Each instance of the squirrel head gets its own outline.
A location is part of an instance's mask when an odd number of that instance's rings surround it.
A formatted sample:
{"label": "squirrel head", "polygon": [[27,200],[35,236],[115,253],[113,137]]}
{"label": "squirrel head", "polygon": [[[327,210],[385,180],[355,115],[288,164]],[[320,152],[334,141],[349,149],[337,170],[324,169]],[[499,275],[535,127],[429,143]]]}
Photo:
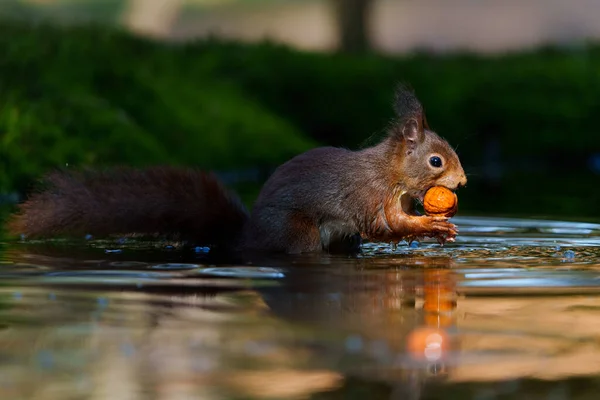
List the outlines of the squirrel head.
{"label": "squirrel head", "polygon": [[429,129],[423,107],[412,91],[401,85],[396,93],[395,109],[399,119],[391,129],[390,140],[392,147],[396,182],[412,197],[422,201],[426,191],[433,186],[443,186],[451,190],[455,190],[466,185],[467,181],[463,168],[457,154],[448,142]]}

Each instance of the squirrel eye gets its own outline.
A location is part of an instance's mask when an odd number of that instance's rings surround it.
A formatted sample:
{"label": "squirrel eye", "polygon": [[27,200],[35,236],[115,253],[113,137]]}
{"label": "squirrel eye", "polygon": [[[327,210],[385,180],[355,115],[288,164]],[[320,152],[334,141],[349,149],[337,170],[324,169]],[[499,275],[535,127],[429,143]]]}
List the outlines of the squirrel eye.
{"label": "squirrel eye", "polygon": [[429,159],[429,161],[430,165],[436,168],[438,168],[442,167],[442,162],[441,158],[437,156],[434,156]]}

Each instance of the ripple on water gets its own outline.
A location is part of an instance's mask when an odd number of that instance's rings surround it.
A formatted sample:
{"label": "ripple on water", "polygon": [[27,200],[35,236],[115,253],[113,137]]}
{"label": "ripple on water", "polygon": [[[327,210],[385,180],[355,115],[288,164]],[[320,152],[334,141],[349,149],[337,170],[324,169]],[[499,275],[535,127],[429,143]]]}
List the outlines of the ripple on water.
{"label": "ripple on water", "polygon": [[162,270],[186,270],[200,268],[201,266],[197,264],[177,263],[167,263],[165,264],[157,264],[153,265],[150,267],[151,269]]}
{"label": "ripple on water", "polygon": [[197,272],[202,275],[216,276],[223,277],[245,278],[264,279],[283,278],[284,274],[280,269],[265,267],[211,267],[205,268]]}
{"label": "ripple on water", "polygon": [[[87,241],[97,252],[90,254],[76,247],[59,254],[11,245],[0,261],[0,334],[7,345],[0,352],[0,371],[11,373],[10,381],[27,389],[33,380],[54,390],[62,384],[72,396],[83,371],[90,371],[84,378],[96,382],[95,373],[122,387],[138,378],[142,384],[152,381],[151,389],[167,397],[186,386],[198,392],[209,383],[224,391],[229,383],[248,391],[236,397],[263,398],[257,391],[270,388],[278,382],[268,373],[290,371],[280,383],[289,388],[293,380],[308,381],[299,371],[376,376],[403,376],[397,369],[416,371],[410,379],[435,375],[448,385],[458,382],[501,380],[536,376],[554,379],[584,374],[600,376],[597,336],[600,326],[600,225],[550,221],[455,217],[461,233],[456,242],[442,247],[432,241],[397,246],[368,243],[360,257],[315,256],[279,258],[275,261],[248,265],[199,264],[197,258],[186,259],[174,249],[162,253],[150,245],[151,255],[122,242],[119,253],[103,252],[115,248],[114,243]],[[435,350],[430,346],[432,337],[437,338]],[[5,398],[19,398],[13,392]]]}

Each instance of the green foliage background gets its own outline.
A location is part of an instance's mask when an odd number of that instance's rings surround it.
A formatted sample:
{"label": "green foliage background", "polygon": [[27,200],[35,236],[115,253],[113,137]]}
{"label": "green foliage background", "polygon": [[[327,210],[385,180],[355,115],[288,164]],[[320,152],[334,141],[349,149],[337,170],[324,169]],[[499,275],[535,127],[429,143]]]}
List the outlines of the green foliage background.
{"label": "green foliage background", "polygon": [[[575,49],[546,49],[494,57],[483,57],[466,54],[439,56],[420,54],[399,58],[306,53],[267,43],[252,45],[210,40],[183,45],[158,44],[120,31],[97,26],[67,27],[4,21],[0,25],[0,192],[26,191],[38,176],[52,168],[118,164],[142,165],[157,164],[191,165],[213,169],[237,169],[275,166],[315,145],[328,144],[355,148],[374,143],[394,116],[392,108],[393,87],[400,81],[411,83],[425,105],[431,127],[456,146],[470,177],[469,189],[460,192],[462,210],[472,213],[551,215],[597,218],[600,201],[597,177],[584,162],[600,148],[600,135],[596,134],[600,81],[600,48],[592,45]],[[497,141],[504,170],[502,177],[492,183],[482,169],[489,154],[484,150],[491,140]]]}
{"label": "green foliage background", "polygon": [[215,78],[210,62],[186,49],[163,46],[129,36],[121,32],[98,28],[64,28],[41,26],[31,29],[23,24],[0,24],[0,75],[2,79],[0,90],[0,191],[18,190],[47,169],[66,166],[122,164],[142,165],[162,163],[193,165],[208,168],[236,168],[260,164],[273,165],[315,145],[314,141],[303,135],[299,129],[258,102],[251,101],[231,81]]}

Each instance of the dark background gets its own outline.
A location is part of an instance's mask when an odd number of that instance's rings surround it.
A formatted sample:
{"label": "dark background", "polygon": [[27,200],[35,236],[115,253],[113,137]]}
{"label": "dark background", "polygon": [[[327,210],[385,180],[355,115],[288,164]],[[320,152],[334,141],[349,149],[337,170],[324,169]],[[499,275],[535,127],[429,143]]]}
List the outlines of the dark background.
{"label": "dark background", "polygon": [[[320,144],[359,148],[376,142],[393,116],[392,99],[395,83],[409,82],[425,105],[430,126],[456,147],[470,180],[468,187],[459,192],[461,215],[492,215],[600,221],[600,136],[597,129],[600,112],[600,46],[595,35],[576,14],[567,29],[540,35],[537,41],[513,39],[502,45],[505,35],[532,26],[517,22],[508,13],[496,15],[491,28],[464,34],[470,27],[455,23],[444,24],[444,18],[458,18],[467,11],[490,19],[486,6],[470,6],[457,0],[454,15],[437,11],[444,3],[400,1],[407,8],[399,8],[397,31],[381,34],[385,13],[376,10],[385,0],[340,0],[300,2],[296,0],[215,1],[206,5],[174,0],[173,7],[134,21],[132,16],[152,9],[153,0],[142,2],[48,0],[36,2],[15,0],[4,3],[0,24],[0,195],[7,210],[28,191],[39,176],[50,169],[121,164],[138,165],[168,164],[196,166],[216,170],[251,204],[261,184],[273,168],[298,153]],[[553,11],[549,3],[540,2],[537,9],[514,9],[515,15],[527,15],[534,21]],[[413,19],[422,3],[430,7],[418,25],[399,24]],[[267,22],[281,22],[270,34],[255,35]],[[210,34],[208,27],[220,25],[229,34]],[[285,24],[288,15],[298,16],[298,25]],[[317,10],[303,13],[304,4]],[[316,18],[327,12],[326,23]]]}

